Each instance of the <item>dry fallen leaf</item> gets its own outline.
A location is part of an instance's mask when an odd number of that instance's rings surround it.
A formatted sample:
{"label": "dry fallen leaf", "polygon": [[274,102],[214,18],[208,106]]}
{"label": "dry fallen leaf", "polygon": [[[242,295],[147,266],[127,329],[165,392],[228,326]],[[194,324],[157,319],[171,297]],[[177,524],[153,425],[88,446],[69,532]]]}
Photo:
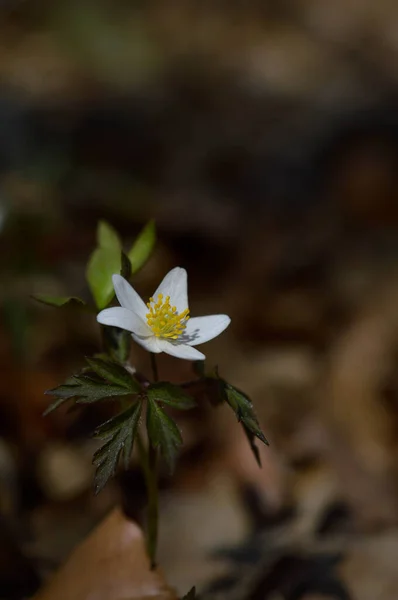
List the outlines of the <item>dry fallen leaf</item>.
{"label": "dry fallen leaf", "polygon": [[134,522],[130,521],[117,509],[112,512],[81,544],[73,553],[66,563],[56,574],[34,600],[146,600],[176,600],[175,594],[166,583],[162,575],[158,570],[150,571],[142,530]]}

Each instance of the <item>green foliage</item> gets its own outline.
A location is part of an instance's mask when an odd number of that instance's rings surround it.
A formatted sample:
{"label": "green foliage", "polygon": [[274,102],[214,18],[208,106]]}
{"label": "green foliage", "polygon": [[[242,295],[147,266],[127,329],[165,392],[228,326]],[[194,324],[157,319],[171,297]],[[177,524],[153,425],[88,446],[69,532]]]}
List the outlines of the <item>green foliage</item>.
{"label": "green foliage", "polygon": [[226,382],[225,388],[228,404],[232,407],[236,414],[238,421],[242,422],[244,426],[263,442],[263,443],[268,444],[266,439],[260,428],[252,403],[248,397],[242,392]]}
{"label": "green foliage", "polygon": [[128,255],[128,257],[131,263],[132,274],[136,273],[146,262],[152,252],[156,242],[156,230],[154,221],[150,220],[142,230],[136,239]]}
{"label": "green foliage", "polygon": [[116,250],[120,253],[122,251],[122,247],[120,239],[118,234],[114,228],[110,224],[103,220],[98,222],[97,233],[97,241],[98,247],[111,250],[111,251]]}
{"label": "green foliage", "polygon": [[100,221],[98,225],[97,234],[97,240],[98,246],[91,255],[87,266],[86,275],[87,281],[95,301],[98,309],[102,309],[106,307],[112,299],[114,295],[114,291],[112,279],[112,275],[120,272],[121,268],[121,260],[122,246],[118,235],[114,229],[104,221]]}
{"label": "green foliage", "polygon": [[156,402],[156,401],[181,410],[188,410],[196,406],[195,400],[179,386],[166,382],[159,382],[151,385],[146,390],[148,398]]}
{"label": "green foliage", "polygon": [[182,443],[182,438],[179,430],[176,424],[154,400],[148,397],[147,410],[147,427],[149,440],[153,448],[159,448],[162,455],[168,464],[170,471],[173,471],[178,450]]}
{"label": "green foliage", "polygon": [[132,340],[131,333],[127,331],[114,327],[102,326],[102,332],[105,346],[111,357],[115,361],[123,364],[127,362],[130,354]]}
{"label": "green foliage", "polygon": [[127,395],[132,392],[124,387],[117,385],[111,385],[106,382],[98,380],[86,375],[73,376],[73,384],[62,385],[54,389],[47,392],[49,395],[53,395],[57,397],[61,395],[66,399],[74,397],[77,403],[91,403],[111,397]]}
{"label": "green foliage", "polygon": [[196,598],[196,588],[194,587],[181,599],[184,600],[195,600]]}
{"label": "green foliage", "polygon": [[257,462],[261,467],[260,456],[254,441],[255,437],[267,445],[269,444],[261,429],[252,404],[249,398],[242,392],[228,383],[224,382],[225,386],[224,388],[227,402],[235,412],[238,420],[242,424]]}
{"label": "green foliage", "polygon": [[85,302],[78,297],[56,296],[52,296],[40,294],[37,294],[32,296],[37,301],[46,305],[54,307],[62,307],[67,305],[72,306],[85,306]]}
{"label": "green foliage", "polygon": [[75,397],[76,392],[75,385],[66,384],[62,384],[56,388],[46,391],[45,394],[56,396],[56,400],[48,406],[42,415],[46,416],[58,408],[62,405],[67,401]]}
{"label": "green foliage", "polygon": [[106,484],[109,479],[114,475],[118,464],[120,456],[122,453],[124,468],[128,468],[140,418],[142,409],[142,400],[138,400],[126,410],[112,418],[103,424],[95,431],[94,436],[104,441],[104,444],[94,453],[93,462],[96,468],[94,485],[96,495],[100,492]]}
{"label": "green foliage", "polygon": [[261,467],[259,452],[254,440],[257,438],[265,444],[269,444],[261,429],[251,401],[247,395],[227,382],[219,376],[217,367],[208,375],[202,376],[202,380],[207,383],[208,396],[210,401],[214,406],[225,402],[229,404],[234,411],[238,420],[242,425],[256,460]]}
{"label": "green foliage", "polygon": [[217,375],[206,379],[207,381],[210,392],[210,400],[213,406],[217,406],[227,401],[226,388],[226,383],[223,379],[219,377],[217,371]]}
{"label": "green foliage", "polygon": [[100,221],[97,230],[97,247],[91,255],[87,265],[86,278],[98,309],[103,309],[110,303],[114,296],[114,289],[112,279],[113,274],[119,273],[127,279],[141,268],[148,259],[154,247],[156,240],[156,233],[154,221],[150,221],[139,234],[128,255],[123,253],[121,241],[116,231],[105,221]]}
{"label": "green foliage", "polygon": [[137,381],[133,379],[129,372],[119,364],[113,362],[95,358],[88,358],[87,361],[92,372],[86,370],[82,373],[73,376],[65,383],[53,389],[46,391],[46,394],[54,396],[56,399],[47,409],[44,414],[46,415],[52,412],[68,400],[74,398],[76,403],[91,403],[103,400],[109,398],[135,394],[141,391],[141,388]]}
{"label": "green foliage", "polygon": [[[105,221],[101,220],[98,224],[97,231],[97,247],[92,253],[88,261],[86,272],[86,279],[95,302],[97,309],[101,310],[109,304],[114,296],[114,289],[112,279],[112,275],[119,273],[127,280],[144,265],[153,250],[156,240],[156,231],[154,221],[149,221],[139,234],[128,255],[123,252],[121,240],[115,229]],[[70,305],[86,307],[85,301],[75,296],[56,296],[37,294],[32,297],[38,301],[50,306],[59,307]]]}
{"label": "green foliage", "polygon": [[102,378],[111,383],[127,389],[130,393],[138,393],[141,389],[140,385],[135,381],[127,370],[119,364],[98,358],[86,358],[86,361],[95,373]]}

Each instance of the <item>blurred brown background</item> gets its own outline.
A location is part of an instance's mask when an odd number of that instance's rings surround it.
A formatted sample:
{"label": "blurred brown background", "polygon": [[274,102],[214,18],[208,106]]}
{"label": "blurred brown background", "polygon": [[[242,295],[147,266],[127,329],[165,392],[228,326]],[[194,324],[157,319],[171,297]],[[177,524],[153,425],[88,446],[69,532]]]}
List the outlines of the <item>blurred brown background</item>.
{"label": "blurred brown background", "polygon": [[[170,583],[181,593],[196,583],[204,598],[346,598],[340,588],[313,584],[335,578],[357,600],[398,598],[398,578],[393,559],[397,552],[398,364],[398,4],[390,0],[207,1],[49,0],[2,0],[0,7],[0,325],[0,599],[29,598],[114,504],[122,504],[129,516],[139,520],[144,497],[143,483],[136,465],[113,481],[99,497],[93,498],[91,456],[95,445],[89,436],[107,409],[41,417],[49,399],[42,392],[58,384],[101,346],[94,316],[67,310],[62,312],[35,304],[29,296],[35,293],[88,296],[84,266],[94,246],[97,221],[105,218],[119,231],[128,247],[149,217],[156,219],[159,241],[155,255],[134,281],[138,291],[148,296],[168,269],[178,264],[188,269],[192,314],[227,312],[233,321],[227,333],[203,348],[210,366],[217,363],[223,375],[251,395],[271,447],[262,451],[263,469],[258,471],[232,414],[202,406],[180,422],[187,447],[174,480],[162,475],[162,527],[160,559]],[[191,377],[188,364],[162,357],[161,372],[177,381]],[[318,556],[332,548],[341,561],[332,576]],[[147,357],[134,347],[132,361],[147,370]],[[220,548],[235,548],[233,565],[227,551],[220,557]]]}

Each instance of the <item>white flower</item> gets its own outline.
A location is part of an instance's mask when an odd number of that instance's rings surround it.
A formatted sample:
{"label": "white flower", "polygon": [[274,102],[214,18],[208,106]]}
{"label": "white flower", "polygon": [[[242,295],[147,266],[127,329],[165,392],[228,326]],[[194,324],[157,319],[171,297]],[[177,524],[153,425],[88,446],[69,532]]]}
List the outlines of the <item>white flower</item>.
{"label": "white flower", "polygon": [[226,315],[215,315],[192,318],[189,317],[187,289],[187,271],[177,266],[168,273],[146,305],[130,284],[121,275],[113,275],[113,282],[116,295],[121,306],[105,309],[98,314],[97,321],[102,324],[117,327],[131,332],[133,339],[147,350],[154,353],[164,352],[179,358],[191,360],[200,360],[205,359],[205,355],[192,347],[208,341],[217,336],[227,328],[231,319]]}

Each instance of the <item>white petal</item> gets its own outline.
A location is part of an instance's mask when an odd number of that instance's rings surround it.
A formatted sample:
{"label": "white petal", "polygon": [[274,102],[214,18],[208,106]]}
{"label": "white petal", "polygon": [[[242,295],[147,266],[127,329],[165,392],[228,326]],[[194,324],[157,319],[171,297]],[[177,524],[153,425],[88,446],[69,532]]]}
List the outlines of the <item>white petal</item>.
{"label": "white petal", "polygon": [[180,313],[188,308],[187,283],[187,273],[185,269],[178,267],[176,267],[169,272],[164,278],[153,295],[155,302],[160,292],[165,297],[170,296],[170,302],[172,306],[176,306],[178,312]]}
{"label": "white petal", "polygon": [[151,336],[151,329],[135,313],[125,308],[119,307],[113,307],[111,308],[105,309],[97,315],[97,321],[104,325],[114,326],[137,334],[143,336]]}
{"label": "white petal", "polygon": [[186,324],[186,328],[180,340],[189,345],[194,346],[201,344],[210,340],[217,336],[227,328],[231,321],[230,317],[220,314],[222,315],[215,315],[192,318],[189,319]]}
{"label": "white petal", "polygon": [[205,360],[205,355],[190,346],[183,344],[173,344],[169,342],[164,339],[158,339],[158,345],[161,350],[162,351],[178,358],[189,360]]}
{"label": "white petal", "polygon": [[158,353],[162,352],[162,351],[159,347],[158,343],[158,339],[154,336],[147,337],[143,337],[136,335],[133,332],[132,336],[135,341],[149,352]]}
{"label": "white petal", "polygon": [[119,275],[115,274],[112,278],[113,283],[116,295],[121,306],[135,313],[146,323],[146,315],[148,311],[144,302],[139,295],[129,283],[126,279]]}

